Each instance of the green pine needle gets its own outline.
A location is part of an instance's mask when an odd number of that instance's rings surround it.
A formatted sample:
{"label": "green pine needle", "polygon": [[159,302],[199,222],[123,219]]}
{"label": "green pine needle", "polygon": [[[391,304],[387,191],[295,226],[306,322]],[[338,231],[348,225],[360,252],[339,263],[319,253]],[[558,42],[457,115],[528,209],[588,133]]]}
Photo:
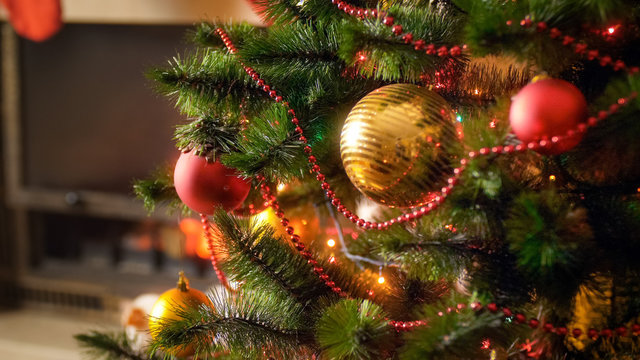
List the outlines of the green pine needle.
{"label": "green pine needle", "polygon": [[192,308],[179,308],[174,310],[181,320],[164,320],[150,347],[152,353],[160,352],[164,349],[171,349],[188,345],[193,345],[196,353],[202,355],[220,352],[229,352],[233,355],[239,355],[243,358],[256,358],[264,354],[278,358],[297,358],[309,353],[308,346],[312,340],[310,330],[303,321],[303,307],[289,299],[252,291],[244,291],[234,294],[223,292],[209,295],[214,307],[204,306]]}
{"label": "green pine needle", "polygon": [[116,360],[158,360],[161,358],[154,356],[147,356],[146,352],[134,350],[130,340],[124,332],[117,333],[109,332],[101,332],[93,330],[87,333],[74,335],[74,337],[81,347],[85,350],[86,358],[91,359]]}
{"label": "green pine needle", "polygon": [[303,151],[304,143],[299,140],[299,135],[294,132],[295,127],[288,118],[285,108],[278,104],[274,104],[263,112],[260,116],[250,119],[250,126],[236,142],[237,152],[226,155],[222,160],[225,165],[236,169],[246,176],[252,177],[259,173],[263,174],[271,181],[288,182],[295,177],[302,177],[306,171],[307,164],[306,157]]}
{"label": "green pine needle", "polygon": [[192,116],[198,116],[202,114],[208,114],[223,116],[230,112],[235,113],[242,107],[244,113],[251,114],[260,110],[269,99],[265,92],[250,78],[234,56],[230,55],[225,52],[213,50],[203,50],[184,59],[176,57],[169,64],[169,68],[151,70],[148,75],[158,83],[158,91],[176,100],[176,105],[182,113]]}
{"label": "green pine needle", "polygon": [[[375,20],[345,23],[342,30],[344,34],[339,53],[341,57],[347,64],[357,66],[361,74],[365,76],[387,81],[416,83],[421,81],[421,77],[425,74],[432,74],[447,67],[452,69],[459,68],[463,65],[464,58],[445,58],[434,55],[428,55],[423,51],[418,51],[393,34],[391,28],[381,25],[382,18]],[[460,43],[459,33],[460,22],[452,15],[430,8],[417,8],[393,7],[388,11],[397,19],[398,23],[404,24],[405,29],[413,33],[416,39],[420,38],[439,47],[445,45],[449,47]]]}
{"label": "green pine needle", "polygon": [[173,167],[168,165],[157,169],[152,173],[148,179],[136,180],[133,187],[135,195],[142,200],[147,211],[151,213],[155,211],[157,205],[163,204],[167,205],[169,211],[177,210],[184,214],[189,212],[188,208],[180,200],[175,190],[173,183]]}
{"label": "green pine needle", "polygon": [[199,156],[206,155],[215,158],[218,151],[222,153],[228,153],[235,150],[235,142],[240,130],[240,126],[237,120],[232,120],[216,118],[206,116],[186,124],[177,126],[174,136],[177,147],[180,151],[190,151],[194,149]]}
{"label": "green pine needle", "polygon": [[224,270],[232,280],[244,283],[243,287],[264,293],[277,293],[284,297],[290,297],[302,305],[307,305],[319,297],[334,296],[329,287],[325,286],[313,271],[313,267],[299,254],[281,238],[275,237],[273,229],[267,225],[255,222],[251,220],[233,217],[220,210],[215,215],[214,219],[219,235],[220,243],[218,251],[224,259],[221,265]]}
{"label": "green pine needle", "polygon": [[323,355],[328,359],[344,360],[351,359],[382,359],[389,355],[383,351],[393,339],[392,332],[385,319],[385,315],[380,307],[367,300],[344,300],[326,309],[316,327],[316,339],[322,350]]}

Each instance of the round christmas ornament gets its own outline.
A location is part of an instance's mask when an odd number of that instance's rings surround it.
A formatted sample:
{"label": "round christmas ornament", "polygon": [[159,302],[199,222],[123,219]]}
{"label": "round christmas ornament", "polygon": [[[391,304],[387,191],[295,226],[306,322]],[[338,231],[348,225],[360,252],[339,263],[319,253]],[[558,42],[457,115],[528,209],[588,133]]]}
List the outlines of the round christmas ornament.
{"label": "round christmas ornament", "polygon": [[431,193],[439,190],[446,185],[446,179],[452,172],[450,161],[455,152],[458,141],[453,112],[445,100],[436,93],[423,87],[409,84],[391,84],[378,89],[368,94],[358,102],[348,115],[342,130],[340,145],[341,156],[346,173],[356,188],[372,200],[390,207],[413,207],[423,205],[431,200]]}
{"label": "round christmas ornament", "polygon": [[58,32],[62,26],[61,4],[61,0],[0,0],[0,4],[4,5],[8,13],[9,20],[16,32],[21,36],[30,40],[38,42],[46,40]]}
{"label": "round christmas ornament", "polygon": [[[198,290],[189,288],[188,280],[182,271],[179,274],[179,279],[176,288],[164,292],[155,303],[150,313],[149,320],[149,328],[152,339],[155,339],[166,320],[177,320],[181,319],[177,312],[182,308],[190,308],[197,307],[203,304],[213,307],[210,301],[204,293]],[[192,345],[188,345],[163,350],[177,357],[186,357],[194,354],[195,350]]]}
{"label": "round christmas ornament", "polygon": [[204,157],[197,156],[192,152],[182,153],[177,162],[174,173],[174,186],[179,197],[188,207],[197,212],[212,215],[216,207],[221,207],[226,211],[234,210],[243,203],[250,190],[250,181],[239,177],[236,170],[226,167],[218,161],[210,162]]}
{"label": "round christmas ornament", "polygon": [[514,98],[510,110],[509,119],[513,131],[519,139],[525,143],[542,140],[549,140],[555,136],[561,136],[560,141],[548,147],[541,148],[537,151],[543,154],[554,155],[568,151],[578,144],[582,138],[582,133],[577,132],[571,136],[566,136],[568,131],[574,129],[587,118],[587,103],[582,93],[573,85],[563,80],[547,78],[539,80],[524,87]]}

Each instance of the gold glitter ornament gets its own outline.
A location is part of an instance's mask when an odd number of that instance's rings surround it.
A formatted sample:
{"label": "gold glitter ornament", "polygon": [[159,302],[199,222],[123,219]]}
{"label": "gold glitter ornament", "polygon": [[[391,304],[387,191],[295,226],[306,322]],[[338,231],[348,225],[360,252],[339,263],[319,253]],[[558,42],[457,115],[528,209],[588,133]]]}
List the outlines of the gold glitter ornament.
{"label": "gold glitter ornament", "polygon": [[437,93],[420,86],[409,84],[393,84],[379,88],[368,94],[358,102],[348,115],[342,130],[340,145],[341,157],[346,173],[356,188],[372,200],[390,207],[412,207],[424,205],[432,199],[432,193],[447,185],[446,180],[452,173],[451,159],[459,143],[453,112],[447,102]]}

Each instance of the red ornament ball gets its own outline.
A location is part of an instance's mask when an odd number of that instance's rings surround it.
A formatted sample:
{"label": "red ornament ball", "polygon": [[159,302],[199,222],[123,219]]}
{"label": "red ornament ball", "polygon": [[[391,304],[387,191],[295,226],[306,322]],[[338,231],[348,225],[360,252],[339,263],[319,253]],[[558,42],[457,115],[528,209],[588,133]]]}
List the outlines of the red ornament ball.
{"label": "red ornament ball", "polygon": [[216,207],[221,207],[226,211],[234,210],[242,204],[250,191],[250,181],[239,177],[237,171],[218,162],[208,162],[205,158],[189,153],[182,153],[177,162],[174,173],[174,186],[179,197],[188,207],[197,212],[212,215]]}
{"label": "red ornament ball", "polygon": [[547,147],[539,148],[538,152],[548,155],[556,155],[570,150],[580,142],[583,134],[577,131],[573,136],[566,136],[569,130],[575,130],[580,123],[587,119],[587,104],[583,95],[574,85],[562,80],[548,78],[527,85],[516,95],[511,105],[509,119],[513,131],[519,139],[525,143],[542,140],[550,140],[555,136],[561,136],[560,141]]}
{"label": "red ornament ball", "polygon": [[60,0],[0,0],[0,4],[4,5],[8,13],[10,22],[19,35],[30,40],[39,42],[46,40],[59,31],[62,26],[62,13]]}

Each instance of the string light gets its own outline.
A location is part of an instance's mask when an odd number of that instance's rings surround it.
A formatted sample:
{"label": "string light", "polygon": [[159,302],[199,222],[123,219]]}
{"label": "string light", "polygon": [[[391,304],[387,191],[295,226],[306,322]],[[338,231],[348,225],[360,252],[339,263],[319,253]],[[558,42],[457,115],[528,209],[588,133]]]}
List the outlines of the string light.
{"label": "string light", "polygon": [[615,28],[613,27],[609,27],[608,29],[608,33],[611,34],[613,34],[615,32]]}
{"label": "string light", "polygon": [[491,345],[491,343],[490,339],[484,339],[482,342],[481,349],[489,349]]}
{"label": "string light", "polygon": [[333,263],[337,262],[336,261],[335,255],[334,257],[333,255],[329,257],[329,263],[333,264]]}
{"label": "string light", "polygon": [[456,119],[458,122],[462,122],[462,120],[463,120],[461,115],[460,114],[456,114]]}
{"label": "string light", "polygon": [[556,176],[554,175],[550,175],[549,178],[550,181],[554,181],[556,180]]}
{"label": "string light", "polygon": [[378,280],[377,280],[379,284],[384,284],[385,280],[385,279],[382,275],[382,267],[380,267],[379,270],[379,275]]}
{"label": "string light", "polygon": [[336,243],[334,239],[330,239],[327,241],[327,245],[330,247],[334,247]]}
{"label": "string light", "polygon": [[280,192],[281,192],[286,188],[286,184],[282,183],[281,183],[277,185],[277,191]]}

